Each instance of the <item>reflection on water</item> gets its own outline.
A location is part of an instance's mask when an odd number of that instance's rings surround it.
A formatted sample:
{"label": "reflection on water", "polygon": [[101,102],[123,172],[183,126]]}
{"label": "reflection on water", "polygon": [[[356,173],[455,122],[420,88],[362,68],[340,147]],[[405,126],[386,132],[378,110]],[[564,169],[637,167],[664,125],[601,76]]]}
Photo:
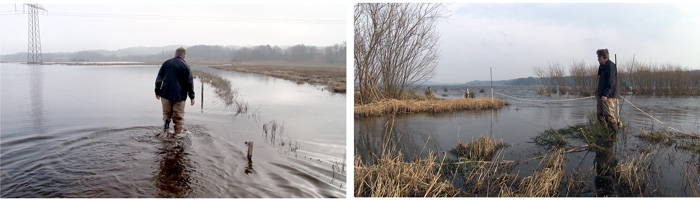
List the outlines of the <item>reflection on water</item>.
{"label": "reflection on water", "polygon": [[169,138],[164,141],[162,146],[157,153],[159,158],[159,169],[156,176],[156,185],[160,190],[158,194],[162,198],[180,198],[191,197],[192,189],[190,185],[191,179],[190,174],[195,171],[192,164],[190,163],[189,154],[185,148],[185,143],[177,138]]}
{"label": "reflection on water", "polygon": [[597,145],[601,148],[595,148],[595,156],[594,163],[596,172],[595,181],[595,185],[597,189],[596,196],[602,197],[605,196],[610,196],[613,194],[615,181],[617,176],[615,174],[616,170],[615,169],[617,165],[617,161],[613,153],[614,146],[617,140],[617,134],[611,134],[610,139],[606,139]]}
{"label": "reflection on water", "polygon": [[32,65],[30,74],[31,80],[30,89],[31,97],[30,95],[31,103],[31,115],[33,126],[36,132],[45,132],[44,127],[44,123],[43,104],[44,106],[43,97],[43,80],[42,82],[43,77],[42,68],[39,66]]}

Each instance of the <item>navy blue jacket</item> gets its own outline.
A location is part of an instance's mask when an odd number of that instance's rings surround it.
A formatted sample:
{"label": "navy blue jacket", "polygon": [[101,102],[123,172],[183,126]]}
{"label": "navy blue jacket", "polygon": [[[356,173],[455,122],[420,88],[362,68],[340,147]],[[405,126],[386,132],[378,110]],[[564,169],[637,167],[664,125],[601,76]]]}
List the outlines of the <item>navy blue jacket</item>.
{"label": "navy blue jacket", "polygon": [[604,64],[600,64],[598,71],[598,84],[596,92],[596,97],[600,97],[604,96],[608,98],[618,98],[618,90],[617,71],[616,64],[609,60]]}
{"label": "navy blue jacket", "polygon": [[155,84],[155,94],[160,96],[163,98],[174,101],[185,101],[188,95],[190,99],[195,99],[195,93],[193,89],[193,78],[190,72],[190,68],[186,61],[179,57],[175,57],[164,62],[161,67],[158,73]]}

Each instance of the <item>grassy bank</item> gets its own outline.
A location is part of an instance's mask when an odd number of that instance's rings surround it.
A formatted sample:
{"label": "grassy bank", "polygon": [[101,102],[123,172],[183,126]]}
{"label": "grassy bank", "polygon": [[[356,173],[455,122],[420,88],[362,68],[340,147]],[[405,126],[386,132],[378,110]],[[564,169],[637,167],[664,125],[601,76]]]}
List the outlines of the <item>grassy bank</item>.
{"label": "grassy bank", "polygon": [[305,83],[324,86],[326,90],[337,93],[346,93],[346,70],[344,67],[328,66],[322,66],[317,64],[301,65],[295,65],[295,63],[272,63],[264,62],[258,63],[252,62],[250,63],[239,63],[231,65],[215,65],[210,67],[218,69],[235,71],[247,73],[255,73],[280,78],[297,82],[299,84]]}
{"label": "grassy bank", "polygon": [[354,112],[355,118],[359,118],[386,115],[395,115],[426,112],[433,113],[448,112],[452,111],[467,110],[497,109],[503,106],[504,102],[497,98],[493,101],[489,98],[473,98],[469,99],[463,98],[458,99],[440,100],[429,100],[419,101],[390,99],[374,103],[359,105],[355,105]]}

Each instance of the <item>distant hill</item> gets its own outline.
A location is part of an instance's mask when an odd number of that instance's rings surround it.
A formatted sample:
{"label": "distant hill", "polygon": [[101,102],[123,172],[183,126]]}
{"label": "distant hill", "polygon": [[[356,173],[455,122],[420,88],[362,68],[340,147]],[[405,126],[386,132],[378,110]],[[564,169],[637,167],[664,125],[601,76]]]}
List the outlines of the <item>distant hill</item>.
{"label": "distant hill", "polygon": [[[501,80],[493,81],[494,86],[495,85],[517,86],[526,86],[539,85],[540,83],[538,79],[539,78],[530,77],[526,77],[528,78],[521,78],[505,80]],[[478,86],[483,86],[490,85],[492,81],[486,80],[474,80],[476,81],[472,81],[464,83],[463,85]]]}
{"label": "distant hill", "polygon": [[[211,62],[238,63],[250,61],[271,61],[301,63],[320,63],[331,66],[345,66],[346,54],[346,45],[343,41],[343,43],[330,46],[312,46],[300,44],[283,48],[279,46],[264,45],[252,46],[232,46],[210,45],[197,45],[186,47],[188,61],[196,63],[198,62],[205,63]],[[99,62],[122,61],[147,62],[161,62],[166,59],[173,57],[175,49],[184,45],[169,45],[160,47],[131,47],[112,51],[108,50],[86,50],[74,52],[44,53],[42,56],[44,62]],[[13,54],[0,55],[0,61],[27,61],[27,52],[20,52]]]}
{"label": "distant hill", "polygon": [[[157,47],[131,47],[112,51],[108,50],[86,50],[75,52],[44,53],[42,56],[45,62],[68,62],[91,61],[142,61],[161,60],[170,56],[157,56],[161,54],[173,54],[175,49],[183,46],[181,45],[167,45],[169,46]],[[9,54],[0,56],[0,60],[5,61],[27,61],[27,52],[19,52],[21,53]]]}

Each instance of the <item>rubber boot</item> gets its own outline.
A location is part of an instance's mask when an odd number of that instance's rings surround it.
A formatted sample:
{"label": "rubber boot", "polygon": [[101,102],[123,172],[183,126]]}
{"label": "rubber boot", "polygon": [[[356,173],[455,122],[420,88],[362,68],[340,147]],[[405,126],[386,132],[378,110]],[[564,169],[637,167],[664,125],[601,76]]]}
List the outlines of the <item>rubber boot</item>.
{"label": "rubber boot", "polygon": [[163,130],[166,131],[169,129],[170,121],[171,120],[164,120],[164,123]]}

